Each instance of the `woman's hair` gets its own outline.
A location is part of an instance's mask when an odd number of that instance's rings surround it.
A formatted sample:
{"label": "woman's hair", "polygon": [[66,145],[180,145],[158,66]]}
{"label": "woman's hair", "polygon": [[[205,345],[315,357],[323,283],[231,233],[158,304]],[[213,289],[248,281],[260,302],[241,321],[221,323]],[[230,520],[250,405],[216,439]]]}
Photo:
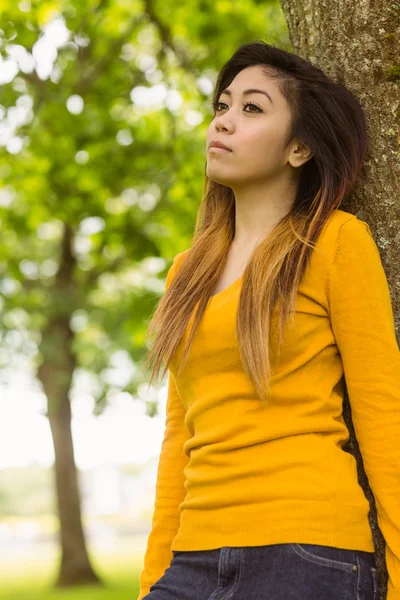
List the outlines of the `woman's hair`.
{"label": "woman's hair", "polygon": [[[364,174],[362,169],[368,142],[365,116],[359,101],[344,85],[331,79],[319,68],[297,55],[259,40],[240,46],[222,68],[217,78],[212,104],[217,102],[221,93],[242,69],[256,65],[262,67],[268,75],[275,79],[291,110],[291,120],[287,135],[287,143],[294,137],[311,148],[312,158],[301,166],[297,192],[291,209],[255,248],[244,272],[236,320],[236,328],[242,364],[260,399],[267,400],[270,389],[271,366],[269,349],[273,320],[273,311],[279,308],[278,355],[282,343],[284,328],[289,316],[294,320],[297,290],[320,232],[331,214],[349,194],[359,176]],[[191,247],[184,252],[176,273],[157,306],[148,329],[149,334],[156,333],[146,366],[154,359],[153,371],[149,386],[165,361],[164,375],[184,333],[194,309],[198,305],[179,369],[178,377],[186,360],[193,338],[209,299],[222,273],[235,232],[235,197],[230,187],[212,181],[205,175],[203,199],[199,208]]]}

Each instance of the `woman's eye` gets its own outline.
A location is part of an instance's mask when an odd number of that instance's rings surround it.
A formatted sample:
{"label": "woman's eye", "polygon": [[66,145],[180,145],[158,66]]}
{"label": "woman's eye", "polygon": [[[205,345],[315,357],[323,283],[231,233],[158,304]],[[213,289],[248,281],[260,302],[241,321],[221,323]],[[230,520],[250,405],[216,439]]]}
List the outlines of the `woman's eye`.
{"label": "woman's eye", "polygon": [[218,112],[219,108],[220,105],[224,103],[221,102],[216,102],[212,104],[212,105],[214,112]]}
{"label": "woman's eye", "polygon": [[247,102],[243,103],[242,107],[244,108],[248,106],[251,106],[255,108],[258,112],[262,112],[262,109],[261,109],[256,105],[253,103],[248,102],[246,103]]}
{"label": "woman's eye", "polygon": [[[253,103],[249,102],[246,102],[242,104],[242,107],[245,108],[248,106],[254,107],[256,110],[256,112],[262,112],[262,109]],[[214,112],[218,112],[220,110],[219,107],[220,105],[227,106],[225,103],[221,102],[215,102],[217,103],[213,103],[213,108]],[[252,112],[254,111],[249,111]]]}

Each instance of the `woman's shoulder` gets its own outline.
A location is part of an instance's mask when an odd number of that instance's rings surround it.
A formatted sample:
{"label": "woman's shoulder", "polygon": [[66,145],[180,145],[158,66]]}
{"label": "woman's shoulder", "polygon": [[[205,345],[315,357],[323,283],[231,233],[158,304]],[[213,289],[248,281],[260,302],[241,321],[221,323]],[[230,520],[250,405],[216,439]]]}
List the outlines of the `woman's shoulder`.
{"label": "woman's shoulder", "polygon": [[352,236],[363,236],[366,232],[370,235],[372,235],[370,228],[367,222],[360,219],[355,215],[346,211],[336,209],[331,213],[322,229],[319,241],[322,246],[329,246],[336,247],[340,235],[342,231],[346,234]]}
{"label": "woman's shoulder", "polygon": [[186,250],[180,252],[174,256],[172,264],[169,269],[166,280],[166,288],[167,290],[172,280],[175,276],[177,271],[180,267],[183,262],[185,257],[188,253],[190,249],[186,249]]}
{"label": "woman's shoulder", "polygon": [[335,209],[328,218],[326,224],[329,228],[337,230],[340,229],[343,224],[349,221],[359,220],[355,215],[346,211],[339,209]]}
{"label": "woman's shoulder", "polygon": [[358,245],[369,242],[367,239],[372,237],[368,224],[353,214],[336,208],[329,216],[323,226],[316,242],[312,257],[312,263],[317,270],[329,269],[333,262],[344,241]]}
{"label": "woman's shoulder", "polygon": [[356,240],[362,240],[372,236],[372,232],[370,227],[367,222],[360,219],[354,214],[338,209],[333,211],[329,218],[325,228],[323,228],[326,232],[326,236],[336,247],[339,238],[346,237]]}
{"label": "woman's shoulder", "polygon": [[175,255],[173,262],[174,269],[178,268],[184,261],[190,250],[190,248],[187,249],[182,251]]}
{"label": "woman's shoulder", "polygon": [[339,209],[335,209],[328,220],[334,225],[340,229],[342,225],[349,222],[351,228],[357,228],[360,230],[369,228],[368,222],[364,221],[355,215],[346,211]]}

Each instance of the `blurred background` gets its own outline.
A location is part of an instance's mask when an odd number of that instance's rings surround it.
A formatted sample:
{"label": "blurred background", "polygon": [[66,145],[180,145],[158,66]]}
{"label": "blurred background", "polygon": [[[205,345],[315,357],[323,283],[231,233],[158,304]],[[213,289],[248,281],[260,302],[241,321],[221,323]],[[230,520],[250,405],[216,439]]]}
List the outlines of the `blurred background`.
{"label": "blurred background", "polygon": [[211,95],[218,70],[239,45],[259,38],[291,50],[284,18],[278,1],[240,0],[193,0],[182,4],[165,0],[82,0],[76,1],[2,0],[0,7],[0,547],[0,599],[137,599],[139,574],[152,518],[157,467],[165,421],[166,383],[148,388],[149,373],[144,372],[145,336],[150,316],[164,290],[166,273],[175,255],[189,246],[204,183],[206,130],[212,117]]}

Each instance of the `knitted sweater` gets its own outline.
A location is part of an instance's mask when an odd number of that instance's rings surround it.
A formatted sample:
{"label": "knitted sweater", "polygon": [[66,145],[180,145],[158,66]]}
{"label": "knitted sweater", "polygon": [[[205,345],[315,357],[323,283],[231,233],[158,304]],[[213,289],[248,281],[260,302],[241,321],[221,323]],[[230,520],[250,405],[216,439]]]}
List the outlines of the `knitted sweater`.
{"label": "knitted sweater", "polygon": [[[230,546],[251,546],[284,543],[311,543],[374,552],[374,545],[368,519],[370,506],[358,481],[355,457],[342,449],[350,436],[342,415],[343,393],[347,385],[355,431],[362,455],[365,469],[376,502],[378,522],[386,543],[386,562],[389,575],[387,600],[400,600],[400,353],[396,338],[390,292],[378,249],[367,223],[342,210],[335,210],[325,224],[299,286],[294,325],[288,324],[278,362],[276,341],[271,341],[271,402],[264,404],[255,394],[241,364],[235,333],[235,321],[243,275],[227,288],[211,297],[197,331],[184,370],[177,378],[178,366],[194,315],[169,366],[165,430],[159,458],[153,519],[142,570],[139,577],[141,600],[170,565],[173,550],[204,550]],[[187,249],[177,255],[167,277],[167,288],[187,253]]]}

